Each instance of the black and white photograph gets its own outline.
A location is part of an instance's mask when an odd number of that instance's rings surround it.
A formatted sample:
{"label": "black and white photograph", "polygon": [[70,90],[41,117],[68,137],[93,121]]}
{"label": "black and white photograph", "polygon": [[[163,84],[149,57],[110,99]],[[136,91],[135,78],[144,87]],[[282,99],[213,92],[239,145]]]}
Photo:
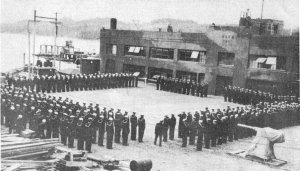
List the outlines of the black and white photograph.
{"label": "black and white photograph", "polygon": [[256,171],[300,171],[300,142],[299,11],[299,0],[0,0],[0,58],[1,126],[0,149],[1,171]]}

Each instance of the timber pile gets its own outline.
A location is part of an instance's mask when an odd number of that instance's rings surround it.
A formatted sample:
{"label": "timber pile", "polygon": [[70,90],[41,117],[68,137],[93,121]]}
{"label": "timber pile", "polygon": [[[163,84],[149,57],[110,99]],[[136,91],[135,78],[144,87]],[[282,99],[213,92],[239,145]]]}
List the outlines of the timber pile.
{"label": "timber pile", "polygon": [[17,134],[9,134],[8,132],[8,128],[1,126],[1,156],[2,160],[13,159],[22,159],[22,160],[30,158],[31,159],[35,157],[42,156],[43,154],[47,154],[49,150],[57,146],[61,145],[58,138],[48,139],[31,139],[27,138],[29,137],[35,132],[28,129],[23,131],[21,135]]}
{"label": "timber pile", "polygon": [[58,138],[48,139],[38,139],[40,138],[33,139],[29,139],[34,132],[30,130],[26,130],[21,133],[21,135],[17,134],[9,134],[6,127],[1,126],[1,170],[9,171],[16,170],[50,170],[54,168],[59,159],[53,159],[49,158],[49,154],[51,153],[55,147],[61,145]]}
{"label": "timber pile", "polygon": [[47,154],[50,149],[55,147],[61,145],[58,138],[50,139],[35,139],[29,140],[23,141],[25,140],[19,139],[20,140],[13,138],[16,140],[13,142],[1,142],[1,155],[2,159],[8,159],[27,157],[36,155],[44,153]]}

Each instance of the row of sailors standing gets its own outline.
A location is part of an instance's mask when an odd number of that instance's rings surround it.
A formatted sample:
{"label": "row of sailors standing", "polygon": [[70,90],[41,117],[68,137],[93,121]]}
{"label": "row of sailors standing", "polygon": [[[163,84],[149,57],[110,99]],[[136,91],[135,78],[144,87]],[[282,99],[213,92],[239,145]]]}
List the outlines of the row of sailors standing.
{"label": "row of sailors standing", "polygon": [[271,103],[277,101],[286,101],[290,103],[293,102],[300,102],[300,97],[296,98],[298,97],[294,95],[281,95],[273,94],[269,92],[258,91],[245,88],[238,87],[229,85],[224,87],[224,101],[227,102],[240,103],[238,104],[248,105],[250,104],[255,105],[259,103],[260,102],[267,102]]}
{"label": "row of sailors standing", "polygon": [[[189,112],[187,113],[183,112],[178,115],[179,119],[178,130],[178,138],[182,138],[182,147],[186,147],[188,138],[189,138],[189,145],[195,145],[195,141],[197,140],[196,147],[197,150],[201,151],[204,141],[204,148],[208,148],[235,140],[236,140],[253,136],[257,133],[250,129],[237,126],[238,123],[262,128],[265,127],[270,127],[274,129],[279,129],[291,126],[300,125],[300,103],[277,102],[271,103],[265,102],[261,102],[255,106],[249,106],[233,108],[229,106],[225,109],[221,110],[219,109],[215,110],[206,108],[205,111],[195,112],[194,116]],[[171,119],[167,116],[161,121],[156,124],[155,131],[155,138],[154,143],[155,145],[159,137],[159,145],[162,146],[162,140],[167,143],[168,130],[169,128],[170,140],[174,140],[174,130],[176,123],[176,119],[172,113]]]}
{"label": "row of sailors standing", "polygon": [[32,78],[27,79],[26,77],[20,78],[22,77],[6,77],[7,82],[9,87],[13,86],[14,87],[25,88],[28,90],[39,92],[48,92],[46,93],[54,92],[52,93],[59,92],[77,91],[88,90],[94,90],[115,88],[134,87],[138,87],[138,77],[136,77],[132,74],[126,73],[112,73],[98,74],[94,73],[96,74],[92,74],[86,75],[87,74],[66,75],[62,75],[58,74],[53,76],[43,75],[45,76],[36,76]]}
{"label": "row of sailors standing", "polygon": [[145,129],[145,120],[142,114],[138,119],[134,112],[130,117],[126,111],[123,115],[120,110],[114,111],[114,109],[107,110],[105,107],[101,108],[97,103],[95,106],[91,103],[88,107],[84,102],[82,106],[77,102],[75,103],[67,98],[65,99],[48,96],[47,98],[45,94],[37,94],[29,91],[25,92],[17,89],[10,89],[1,87],[1,124],[6,125],[9,129],[9,133],[13,133],[14,130],[19,133],[26,128],[36,131],[38,138],[61,138],[61,142],[71,148],[74,148],[74,138],[78,139],[77,147],[80,151],[84,149],[84,142],[85,144],[85,150],[91,152],[91,144],[96,142],[98,136],[98,145],[103,147],[104,134],[106,133],[107,137],[106,142],[106,147],[111,150],[114,138],[115,143],[121,143],[120,139],[122,134],[122,145],[128,145],[128,136],[131,131],[131,140],[135,141],[137,136],[136,134],[138,129],[138,141],[142,143]]}
{"label": "row of sailors standing", "polygon": [[156,83],[156,89],[159,90],[168,91],[170,92],[182,94],[195,96],[202,97],[207,97],[208,91],[208,83],[203,82],[201,83],[196,83],[196,81],[192,80],[173,78],[168,78],[160,76],[157,80]]}

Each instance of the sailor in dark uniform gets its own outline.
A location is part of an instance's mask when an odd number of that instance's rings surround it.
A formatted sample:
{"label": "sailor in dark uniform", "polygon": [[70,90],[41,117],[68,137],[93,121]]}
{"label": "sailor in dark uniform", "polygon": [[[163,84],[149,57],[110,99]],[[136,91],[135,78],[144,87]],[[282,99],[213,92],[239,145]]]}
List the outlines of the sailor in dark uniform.
{"label": "sailor in dark uniform", "polygon": [[114,134],[114,129],[113,118],[108,118],[107,125],[106,123],[107,138],[107,146],[106,144],[107,149],[112,149],[113,140]]}
{"label": "sailor in dark uniform", "polygon": [[130,130],[129,119],[127,115],[128,114],[124,114],[124,117],[123,117],[121,125],[122,129],[122,144],[126,146],[127,144],[128,146],[128,137]]}
{"label": "sailor in dark uniform", "polygon": [[141,115],[139,119],[138,120],[138,140],[139,142],[143,142],[143,138],[145,129],[145,122],[144,115]]}
{"label": "sailor in dark uniform", "polygon": [[83,127],[85,135],[84,134],[85,140],[85,150],[89,152],[87,153],[91,153],[92,143],[92,126],[93,128],[92,124],[93,120],[92,118],[88,118],[86,123],[85,123]]}
{"label": "sailor in dark uniform", "polygon": [[71,115],[68,121],[68,147],[70,148],[74,148],[74,139],[76,135],[76,123],[75,116],[73,115]]}
{"label": "sailor in dark uniform", "polygon": [[78,121],[76,125],[76,136],[78,140],[77,143],[77,150],[84,150],[84,137],[83,124],[84,126],[83,122],[83,118],[81,116],[78,120]]}
{"label": "sailor in dark uniform", "polygon": [[105,125],[106,127],[104,115],[102,114],[101,113],[97,120],[98,132],[98,146],[104,146],[103,143],[104,136],[105,130]]}
{"label": "sailor in dark uniform", "polygon": [[163,127],[163,121],[160,121],[160,122],[156,124],[155,129],[155,136],[154,145],[156,145],[157,139],[158,137],[159,139],[159,145],[161,148],[162,144],[162,135],[163,129],[162,131]]}
{"label": "sailor in dark uniform", "polygon": [[200,119],[199,121],[198,130],[198,134],[197,145],[196,147],[197,151],[202,151],[203,138],[205,126],[203,122],[204,121]]}
{"label": "sailor in dark uniform", "polygon": [[136,114],[134,111],[130,118],[131,130],[131,140],[136,140],[137,125],[137,118],[135,114]]}

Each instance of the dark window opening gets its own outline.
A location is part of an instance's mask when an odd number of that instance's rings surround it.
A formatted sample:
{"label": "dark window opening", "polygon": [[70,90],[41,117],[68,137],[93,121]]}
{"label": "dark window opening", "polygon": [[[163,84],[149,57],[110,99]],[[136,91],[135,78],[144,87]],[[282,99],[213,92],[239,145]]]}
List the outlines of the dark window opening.
{"label": "dark window opening", "polygon": [[223,52],[219,52],[218,55],[218,65],[223,65],[232,66],[234,65],[234,61],[235,55],[234,53]]}
{"label": "dark window opening", "polygon": [[145,75],[145,66],[134,65],[128,64],[123,64],[123,72],[125,73],[129,73],[140,72],[139,78],[140,77],[144,77]]}
{"label": "dark window opening", "polygon": [[206,62],[206,51],[200,51],[184,50],[179,50],[179,60],[188,61],[197,62],[201,62],[199,63],[205,64]]}
{"label": "dark window opening", "polygon": [[151,51],[150,56],[153,58],[171,59],[175,58],[174,57],[174,49],[158,48],[151,48]]}

